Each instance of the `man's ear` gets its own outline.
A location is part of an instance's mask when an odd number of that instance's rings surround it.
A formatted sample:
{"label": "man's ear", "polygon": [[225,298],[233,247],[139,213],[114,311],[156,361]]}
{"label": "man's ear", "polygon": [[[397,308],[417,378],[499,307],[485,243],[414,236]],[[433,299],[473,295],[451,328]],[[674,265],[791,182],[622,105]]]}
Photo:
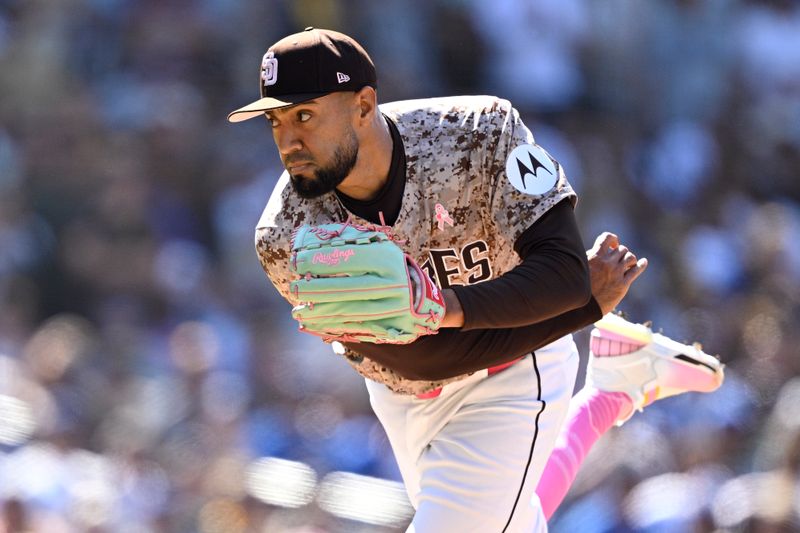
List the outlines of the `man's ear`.
{"label": "man's ear", "polygon": [[359,112],[359,120],[365,123],[370,122],[373,118],[377,110],[377,94],[375,89],[370,86],[364,86],[361,90],[357,91],[355,96]]}

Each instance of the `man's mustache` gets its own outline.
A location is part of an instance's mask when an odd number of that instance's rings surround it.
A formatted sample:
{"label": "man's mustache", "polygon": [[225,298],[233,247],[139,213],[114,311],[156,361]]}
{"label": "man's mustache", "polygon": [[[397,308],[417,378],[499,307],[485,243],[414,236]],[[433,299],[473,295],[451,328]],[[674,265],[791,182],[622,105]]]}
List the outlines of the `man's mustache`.
{"label": "man's mustache", "polygon": [[284,166],[288,166],[293,163],[298,162],[311,162],[314,160],[310,154],[301,152],[297,152],[289,155],[284,159]]}

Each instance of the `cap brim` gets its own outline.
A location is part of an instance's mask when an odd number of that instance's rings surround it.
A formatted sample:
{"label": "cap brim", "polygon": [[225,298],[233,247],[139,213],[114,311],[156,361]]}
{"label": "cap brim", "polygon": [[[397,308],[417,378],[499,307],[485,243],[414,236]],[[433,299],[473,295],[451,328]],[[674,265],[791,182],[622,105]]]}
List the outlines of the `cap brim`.
{"label": "cap brim", "polygon": [[262,116],[265,111],[298,104],[309,100],[323,96],[330,93],[325,92],[323,93],[306,93],[282,96],[278,98],[274,97],[265,97],[243,107],[230,112],[227,118],[229,122],[241,122],[258,116]]}

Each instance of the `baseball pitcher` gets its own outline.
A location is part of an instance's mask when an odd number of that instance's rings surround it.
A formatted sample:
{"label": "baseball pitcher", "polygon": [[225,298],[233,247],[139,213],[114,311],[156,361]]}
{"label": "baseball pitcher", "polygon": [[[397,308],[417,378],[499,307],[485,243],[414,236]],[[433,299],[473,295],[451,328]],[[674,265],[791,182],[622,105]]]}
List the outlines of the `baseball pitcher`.
{"label": "baseball pitcher", "polygon": [[[610,313],[647,265],[610,234],[601,235],[587,254],[575,220],[576,196],[561,165],[539,146],[509,101],[490,96],[462,96],[378,104],[376,70],[365,50],[350,37],[333,31],[310,28],[274,43],[263,56],[259,72],[260,99],[229,114],[231,122],[265,116],[285,168],[256,228],[256,252],[271,281],[290,305],[301,330],[329,342],[366,380],[371,404],[388,436],[416,513],[409,532],[545,532],[547,519],[564,496],[586,452],[601,434],[658,398],[688,391],[710,391],[722,384],[722,365],[696,347],[683,345]],[[570,403],[579,356],[570,333],[595,322],[587,387]]]}

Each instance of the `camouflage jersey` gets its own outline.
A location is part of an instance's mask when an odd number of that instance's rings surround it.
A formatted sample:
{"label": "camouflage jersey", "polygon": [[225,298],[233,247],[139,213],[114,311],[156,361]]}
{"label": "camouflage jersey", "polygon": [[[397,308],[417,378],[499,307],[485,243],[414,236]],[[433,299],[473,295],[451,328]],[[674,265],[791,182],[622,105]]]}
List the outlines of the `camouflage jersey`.
{"label": "camouflage jersey", "polygon": [[[381,105],[380,109],[396,126],[403,143],[405,154],[405,184],[400,211],[392,228],[394,233],[405,241],[405,249],[441,288],[480,283],[504,274],[521,262],[513,247],[518,237],[550,208],[567,197],[575,202],[575,195],[560,166],[535,142],[509,101],[489,96],[463,96],[396,102]],[[256,248],[260,262],[280,294],[293,305],[297,304],[288,287],[293,277],[289,270],[292,230],[303,224],[315,225],[343,221],[352,216],[355,222],[365,224],[369,222],[348,212],[334,192],[312,199],[302,199],[292,189],[288,174],[283,172],[256,228]],[[419,394],[463,378],[469,374],[438,381],[407,380],[386,367],[347,349],[338,350],[362,376],[384,384],[397,393]]]}

